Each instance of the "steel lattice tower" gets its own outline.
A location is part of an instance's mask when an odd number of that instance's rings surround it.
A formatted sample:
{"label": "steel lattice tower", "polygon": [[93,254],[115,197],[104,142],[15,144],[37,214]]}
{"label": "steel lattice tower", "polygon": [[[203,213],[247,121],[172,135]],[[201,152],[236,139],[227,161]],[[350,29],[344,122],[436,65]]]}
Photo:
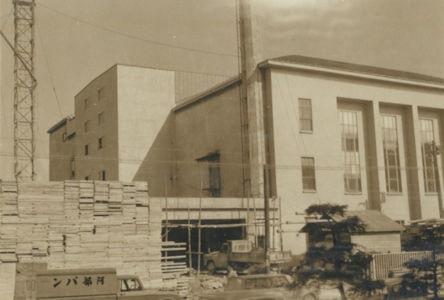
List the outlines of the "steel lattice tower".
{"label": "steel lattice tower", "polygon": [[14,0],[14,21],[15,25],[14,46],[15,57],[14,68],[14,78],[15,82],[14,91],[14,141],[15,177],[17,181],[30,181],[34,180],[35,176],[34,155],[35,151],[34,130],[34,109],[35,97],[34,93],[36,85],[34,74],[34,14],[35,0]]}

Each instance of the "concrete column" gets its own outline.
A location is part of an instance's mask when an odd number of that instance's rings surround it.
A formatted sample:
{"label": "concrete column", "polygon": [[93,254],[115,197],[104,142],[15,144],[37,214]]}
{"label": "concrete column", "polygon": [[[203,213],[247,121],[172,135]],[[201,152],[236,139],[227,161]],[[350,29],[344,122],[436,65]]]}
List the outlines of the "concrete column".
{"label": "concrete column", "polygon": [[368,143],[367,166],[368,170],[367,173],[369,178],[368,182],[369,206],[370,209],[374,209],[381,210],[381,204],[385,198],[385,183],[384,158],[382,138],[381,121],[379,106],[379,101],[372,101],[366,114],[368,129],[368,136],[369,140]]}
{"label": "concrete column", "polygon": [[422,165],[421,142],[421,134],[419,124],[419,119],[418,106],[415,105],[408,107],[406,117],[406,135],[407,157],[406,161],[407,167],[409,200],[410,218],[411,220],[420,219],[422,215],[421,208],[421,203],[423,199],[422,194],[424,190],[423,172]]}

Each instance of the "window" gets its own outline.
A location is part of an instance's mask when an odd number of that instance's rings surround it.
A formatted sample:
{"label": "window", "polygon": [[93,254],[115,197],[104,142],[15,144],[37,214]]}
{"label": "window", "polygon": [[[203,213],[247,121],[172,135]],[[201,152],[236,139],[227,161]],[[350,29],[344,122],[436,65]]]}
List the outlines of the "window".
{"label": "window", "polygon": [[99,113],[98,114],[98,125],[101,125],[103,123],[104,119],[104,113],[103,111]]}
{"label": "window", "polygon": [[89,99],[87,98],[85,99],[84,100],[84,109],[86,110],[89,106]]}
{"label": "window", "polygon": [[87,143],[84,147],[84,153],[86,157],[89,153],[89,146]]}
{"label": "window", "polygon": [[423,170],[425,192],[437,192],[436,167],[436,152],[437,148],[434,133],[434,127],[433,120],[429,119],[420,119],[421,143],[422,156]]}
{"label": "window", "polygon": [[303,132],[311,132],[313,131],[312,110],[311,99],[301,99],[300,97],[299,102],[299,117],[300,131]]}
{"label": "window", "polygon": [[220,197],[221,193],[221,187],[220,164],[220,156],[219,152],[214,152],[196,160],[204,165],[204,171],[209,175],[203,176],[202,181],[203,179],[202,186],[202,191],[206,193],[209,197]]}
{"label": "window", "polygon": [[315,165],[314,158],[312,157],[302,157],[301,161],[302,163],[302,177],[303,191],[315,191],[316,189],[315,169]]}
{"label": "window", "polygon": [[137,279],[131,278],[127,278],[129,279],[125,279],[121,280],[121,290],[124,291],[130,291],[141,290],[142,288],[139,283]]}
{"label": "window", "polygon": [[97,93],[98,99],[98,101],[102,101],[100,100],[104,99],[105,94],[104,91],[105,91],[104,88],[99,88],[101,89],[98,89]]}
{"label": "window", "polygon": [[84,180],[85,178],[85,180],[89,180],[89,176],[85,176]]}
{"label": "window", "polygon": [[340,121],[342,137],[342,150],[344,157],[344,184],[345,192],[352,193],[358,193],[362,191],[361,180],[360,160],[359,153],[358,128],[358,123],[357,112],[351,111],[340,111]]}
{"label": "window", "polygon": [[99,137],[98,140],[98,149],[102,149],[103,147],[103,137]]}
{"label": "window", "polygon": [[89,130],[89,121],[88,120],[84,122],[84,132],[88,132]]}
{"label": "window", "polygon": [[75,159],[73,156],[70,161],[70,175],[71,179],[74,179],[75,177]]}
{"label": "window", "polygon": [[396,116],[382,116],[382,127],[384,158],[385,165],[386,185],[386,191],[389,193],[398,193],[402,192],[401,180],[400,163],[399,151],[398,136],[397,120]]}
{"label": "window", "polygon": [[106,172],[107,171],[103,170],[99,172],[99,179],[105,181],[106,179]]}

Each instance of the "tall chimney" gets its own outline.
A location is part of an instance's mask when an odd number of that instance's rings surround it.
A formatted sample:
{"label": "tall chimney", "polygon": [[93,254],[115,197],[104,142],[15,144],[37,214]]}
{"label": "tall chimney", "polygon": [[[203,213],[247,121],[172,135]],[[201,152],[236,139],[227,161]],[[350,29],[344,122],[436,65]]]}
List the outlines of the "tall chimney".
{"label": "tall chimney", "polygon": [[243,148],[245,160],[248,167],[244,175],[244,179],[248,182],[246,190],[247,195],[253,197],[259,197],[263,195],[264,185],[264,166],[266,162],[264,120],[264,103],[262,89],[262,82],[261,73],[257,66],[259,62],[263,59],[261,50],[262,46],[260,35],[260,30],[258,30],[257,9],[250,0],[239,0],[239,40],[240,45],[242,89],[241,98],[242,111],[241,118],[243,135],[245,137]]}

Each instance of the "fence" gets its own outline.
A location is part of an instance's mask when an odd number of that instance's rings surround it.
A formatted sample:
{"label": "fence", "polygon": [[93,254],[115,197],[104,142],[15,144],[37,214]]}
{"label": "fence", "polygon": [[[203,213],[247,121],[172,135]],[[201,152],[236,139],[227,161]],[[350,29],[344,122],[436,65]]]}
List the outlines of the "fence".
{"label": "fence", "polygon": [[371,275],[373,280],[379,279],[383,279],[387,278],[390,272],[397,272],[402,271],[406,269],[404,265],[408,260],[416,259],[431,258],[431,251],[419,251],[413,252],[388,253],[374,254],[373,259],[371,263],[370,269]]}

